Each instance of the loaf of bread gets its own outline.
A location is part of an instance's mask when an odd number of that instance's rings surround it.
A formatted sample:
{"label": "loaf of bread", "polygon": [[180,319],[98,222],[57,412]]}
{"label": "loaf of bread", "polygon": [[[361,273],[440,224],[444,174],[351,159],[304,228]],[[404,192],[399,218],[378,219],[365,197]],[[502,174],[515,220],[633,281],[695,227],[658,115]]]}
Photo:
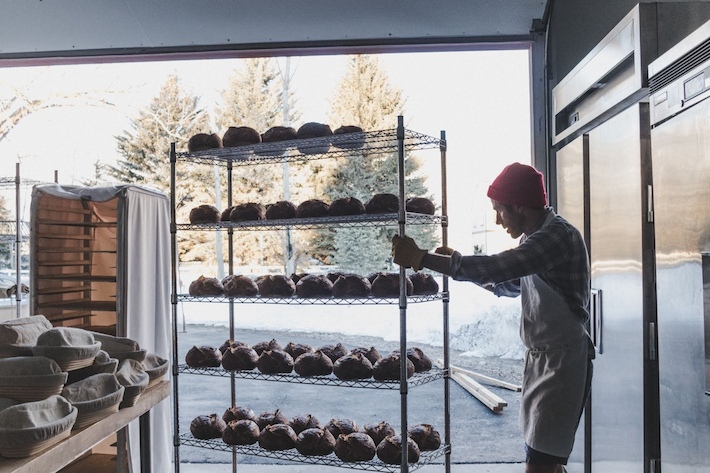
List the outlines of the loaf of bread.
{"label": "loaf of bread", "polygon": [[203,204],[193,208],[192,208],[189,214],[189,220],[191,224],[213,223],[217,223],[221,221],[221,216],[219,210],[213,205],[207,204]]}
{"label": "loaf of bread", "polygon": [[276,339],[271,339],[273,340],[267,341],[258,342],[252,346],[258,355],[261,355],[264,351],[269,350],[282,350],[282,346],[278,343]]}
{"label": "loaf of bread", "polygon": [[296,217],[296,206],[292,202],[283,200],[266,206],[265,216],[267,220],[287,219],[291,219]]}
{"label": "loaf of bread", "polygon": [[255,421],[259,427],[262,430],[269,425],[280,424],[288,424],[289,420],[278,408],[274,411],[267,411],[260,413],[257,417]]}
{"label": "loaf of bread", "polygon": [[253,297],[258,295],[259,290],[255,281],[248,277],[243,275],[228,275],[221,281],[223,288],[224,295],[228,297]]}
{"label": "loaf of bread", "polygon": [[366,357],[371,363],[373,365],[383,357],[381,355],[378,350],[373,346],[369,348],[363,347],[359,347],[352,349],[350,353],[353,354],[359,353]]}
{"label": "loaf of bread", "polygon": [[[380,273],[374,280],[371,285],[371,294],[375,297],[399,297],[400,293],[399,282],[399,273]],[[412,295],[413,291],[413,284],[407,276],[405,279],[406,289],[406,295]]]}
{"label": "loaf of bread", "polygon": [[[398,435],[394,435],[384,438],[377,446],[377,457],[385,464],[399,465],[402,461],[402,438]],[[408,463],[415,463],[419,461],[420,455],[420,450],[415,442],[411,438],[407,437],[407,459]]]}
{"label": "loaf of bread", "polygon": [[300,279],[296,285],[296,293],[298,297],[307,298],[327,298],[332,296],[333,285],[327,277],[323,275],[319,275],[311,274]]}
{"label": "loaf of bread", "polygon": [[333,131],[333,146],[342,149],[355,149],[362,148],[365,143],[365,134],[361,127],[353,125],[343,125]]}
{"label": "loaf of bread", "polygon": [[421,197],[415,197],[411,198],[408,198],[405,203],[405,208],[407,212],[419,213],[421,214],[434,215],[435,211],[435,206],[429,199]]}
{"label": "loaf of bread", "polygon": [[333,361],[322,351],[319,350],[314,352],[306,352],[297,357],[294,362],[294,371],[299,375],[304,377],[317,376],[326,376],[332,373],[333,369]]}
{"label": "loaf of bread", "polygon": [[409,436],[416,442],[421,451],[430,451],[437,450],[441,445],[441,437],[439,432],[435,430],[431,424],[418,424],[409,428],[408,431]]}
{"label": "loaf of bread", "polygon": [[294,360],[289,354],[282,350],[275,349],[273,350],[266,350],[262,352],[257,361],[256,366],[259,371],[264,374],[269,374],[292,373],[294,365]]}
{"label": "loaf of bread", "polygon": [[376,445],[378,445],[385,438],[389,436],[395,435],[395,431],[391,425],[384,421],[377,423],[369,423],[364,425],[362,431],[370,436],[373,440]]}
{"label": "loaf of bread", "polygon": [[226,423],[215,413],[208,415],[199,415],[192,420],[190,424],[190,431],[193,436],[198,439],[205,440],[221,438],[223,432],[226,427]]}
{"label": "loaf of bread", "polygon": [[264,220],[266,217],[266,210],[263,204],[252,202],[235,205],[230,212],[230,221],[234,222],[247,221],[253,221]]}
{"label": "loaf of bread", "polygon": [[399,211],[399,199],[396,195],[389,193],[382,193],[374,195],[365,205],[367,215],[368,214],[391,213],[395,213]]}
{"label": "loaf of bread", "polygon": [[296,448],[300,454],[307,456],[323,456],[328,455],[334,451],[336,440],[328,430],[319,428],[311,428],[303,430],[297,437]]}
{"label": "loaf of bread", "polygon": [[319,138],[321,139],[297,143],[297,148],[301,153],[309,155],[326,153],[330,147],[330,141],[328,137],[332,136],[332,131],[329,125],[315,122],[308,122],[299,127],[297,134],[297,139],[301,140],[304,139]]}
{"label": "loaf of bread", "polygon": [[259,288],[259,294],[263,297],[289,297],[295,294],[296,290],[296,286],[291,279],[283,275],[265,275],[256,279],[256,282]]}
{"label": "loaf of bread", "polygon": [[245,371],[252,370],[257,367],[259,356],[254,349],[246,345],[242,345],[235,347],[226,349],[222,356],[221,364],[224,369],[230,371]]}
{"label": "loaf of bread", "polygon": [[308,344],[304,344],[289,342],[284,349],[290,356],[295,360],[301,355],[305,353],[313,353],[314,351],[312,347]]}
{"label": "loaf of bread", "polygon": [[297,218],[311,218],[324,217],[328,215],[329,209],[329,205],[323,201],[318,199],[310,199],[301,203],[297,206],[296,215]]}
{"label": "loaf of bread", "polygon": [[222,440],[229,445],[251,445],[257,443],[260,434],[260,430],[258,426],[254,421],[246,419],[241,420],[234,420],[229,422],[222,434]]}
{"label": "loaf of bread", "polygon": [[258,147],[254,150],[255,154],[263,156],[279,156],[285,153],[286,149],[288,149],[288,145],[284,144],[283,146],[277,144],[280,142],[296,139],[296,131],[293,127],[281,126],[274,126],[265,131],[261,136],[261,140],[264,146]]}
{"label": "loaf of bread", "polygon": [[209,346],[193,346],[187,353],[185,359],[186,365],[192,368],[217,367],[221,366],[221,352],[216,348]]}
{"label": "loaf of bread", "polygon": [[289,424],[297,435],[303,431],[310,428],[321,428],[321,424],[317,418],[310,414],[307,415],[295,416],[289,421]]}
{"label": "loaf of bread", "polygon": [[371,437],[364,433],[358,432],[354,432],[350,434],[339,436],[336,441],[336,445],[334,450],[337,457],[344,462],[357,462],[370,461],[375,457],[376,451],[376,447]]}
{"label": "loaf of bread", "polygon": [[371,377],[373,372],[373,365],[363,354],[359,353],[345,355],[339,358],[333,363],[333,374],[338,378],[342,380],[352,380],[367,379]]}
{"label": "loaf of bread", "polygon": [[197,280],[196,280],[191,283],[188,289],[189,295],[197,297],[212,296],[216,296],[223,295],[224,291],[223,285],[219,279],[200,275]]}
{"label": "loaf of bread", "polygon": [[371,283],[364,277],[354,274],[343,274],[333,283],[332,292],[333,297],[342,298],[360,298],[369,297],[371,290]]}
{"label": "loaf of bread", "polygon": [[225,413],[223,414],[222,418],[227,424],[232,421],[247,420],[256,421],[256,416],[254,412],[251,408],[235,406],[226,409]]}
{"label": "loaf of bread", "polygon": [[416,272],[408,276],[413,285],[413,295],[431,295],[439,293],[439,286],[437,282],[431,274],[420,272]]}
{"label": "loaf of bread", "polygon": [[360,215],[365,213],[365,206],[360,200],[354,197],[343,197],[335,200],[330,204],[328,214],[331,216],[341,216]]}
{"label": "loaf of bread", "polygon": [[336,440],[340,435],[347,435],[354,432],[358,432],[358,426],[356,422],[350,419],[342,418],[333,418],[326,424],[324,428],[330,432]]}
{"label": "loaf of bread", "polygon": [[190,153],[194,152],[203,151],[216,148],[222,148],[222,143],[221,138],[216,134],[199,133],[192,136],[188,141],[188,150]]}
{"label": "loaf of bread", "polygon": [[337,345],[325,345],[318,348],[317,350],[322,352],[327,356],[334,362],[339,358],[348,354],[348,351],[342,343],[338,343]]}
{"label": "loaf of bread", "polygon": [[238,127],[229,127],[222,137],[222,141],[223,147],[236,147],[261,143],[261,135],[253,128],[246,126],[240,126]]}
{"label": "loaf of bread", "polygon": [[260,447],[266,450],[273,451],[279,451],[288,450],[296,447],[297,436],[293,430],[289,425],[281,423],[282,424],[277,424],[269,425],[262,429],[259,435],[258,442]]}
{"label": "loaf of bread", "polygon": [[[380,381],[395,380],[400,380],[400,362],[401,358],[399,353],[393,352],[378,361],[374,366],[372,372],[373,378]],[[405,356],[407,379],[414,375],[415,371],[414,364]]]}

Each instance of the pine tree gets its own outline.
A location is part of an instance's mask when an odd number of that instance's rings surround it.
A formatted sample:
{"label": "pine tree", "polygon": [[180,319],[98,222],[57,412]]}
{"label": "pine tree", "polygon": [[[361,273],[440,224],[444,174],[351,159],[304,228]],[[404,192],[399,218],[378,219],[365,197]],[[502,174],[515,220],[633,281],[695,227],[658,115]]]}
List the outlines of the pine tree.
{"label": "pine tree", "polygon": [[[352,57],[344,77],[331,103],[330,122],[339,124],[360,126],[367,131],[385,130],[396,127],[398,115],[402,113],[405,101],[402,97],[402,92],[391,85],[376,56],[360,55]],[[338,160],[334,165],[323,162],[313,163],[312,185],[323,190],[324,195],[331,201],[343,197],[356,197],[365,203],[374,195],[380,193],[398,193],[397,153],[383,154],[369,154],[365,150],[351,157]],[[315,240],[311,249],[315,255],[328,255],[327,260],[346,270],[364,273],[387,270],[391,268],[390,241],[397,228],[384,228],[336,229],[322,232],[321,238]],[[418,196],[430,197],[423,176],[417,174],[422,162],[411,154],[405,161],[406,197]],[[409,232],[425,247],[433,247],[436,241],[433,227],[410,228]]]}
{"label": "pine tree", "polygon": [[[293,94],[289,94],[288,99],[290,112],[287,121],[284,117],[282,93],[283,89],[283,78],[276,67],[275,60],[270,58],[257,58],[244,61],[242,68],[234,71],[226,89],[221,92],[221,103],[217,106],[215,122],[219,130],[223,133],[231,126],[248,126],[262,133],[274,126],[291,123],[299,118]],[[233,205],[251,202],[256,202],[266,205],[283,199],[282,166],[274,164],[260,164],[247,166],[235,166],[233,170],[232,199]],[[273,232],[235,232],[234,236],[235,256],[240,264],[267,264],[275,265],[283,263],[283,235]],[[222,205],[226,206],[226,194]]]}
{"label": "pine tree", "polygon": [[[101,177],[108,176],[118,182],[146,186],[169,194],[170,176],[169,152],[171,143],[175,142],[177,151],[186,151],[188,138],[198,133],[209,133],[209,115],[199,106],[199,97],[190,95],[182,89],[178,76],[171,75],[147,107],[141,110],[131,122],[131,129],[116,137],[118,150],[121,156],[116,166],[101,165]],[[176,207],[178,222],[186,222],[189,211],[199,204],[214,202],[214,195],[211,168],[181,162],[176,166],[177,180],[180,184],[176,189]],[[215,259],[214,252],[205,242],[212,239],[203,233],[181,237],[179,242],[181,259],[187,261],[192,260],[211,261]]]}

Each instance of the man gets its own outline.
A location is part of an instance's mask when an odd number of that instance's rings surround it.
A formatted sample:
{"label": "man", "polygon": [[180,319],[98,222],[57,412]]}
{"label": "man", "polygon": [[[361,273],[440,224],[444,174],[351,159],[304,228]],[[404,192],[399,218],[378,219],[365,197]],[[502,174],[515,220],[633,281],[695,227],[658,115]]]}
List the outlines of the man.
{"label": "man", "polygon": [[522,237],[518,247],[493,255],[462,256],[459,252],[445,249],[432,254],[419,248],[411,238],[395,236],[393,240],[394,263],[417,270],[427,268],[460,280],[471,281],[488,289],[500,296],[522,296],[520,336],[527,349],[526,355],[521,405],[521,420],[526,446],[526,473],[563,473],[574,442],[574,437],[588,392],[591,379],[591,361],[594,351],[585,328],[590,290],[590,279],[588,255],[582,236],[574,227],[548,207],[542,174],[530,166],[515,163],[506,167],[490,186],[487,194],[491,199],[497,223],[507,230],[512,238]]}

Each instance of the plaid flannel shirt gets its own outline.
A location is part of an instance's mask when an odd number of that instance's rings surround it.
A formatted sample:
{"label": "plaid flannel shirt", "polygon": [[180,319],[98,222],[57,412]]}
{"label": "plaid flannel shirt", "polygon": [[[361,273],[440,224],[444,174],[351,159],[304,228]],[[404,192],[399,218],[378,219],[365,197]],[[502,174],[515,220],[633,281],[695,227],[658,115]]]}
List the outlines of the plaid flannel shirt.
{"label": "plaid flannel shirt", "polygon": [[493,291],[496,295],[514,297],[520,294],[520,278],[535,274],[563,297],[573,311],[586,321],[588,317],[588,306],[590,294],[590,270],[587,250],[580,232],[563,218],[555,214],[552,209],[548,209],[549,213],[542,227],[530,235],[523,235],[518,247],[494,255],[486,256],[481,255],[463,256],[457,252],[452,255],[451,270],[452,277],[456,280],[470,281],[483,286],[494,285]]}

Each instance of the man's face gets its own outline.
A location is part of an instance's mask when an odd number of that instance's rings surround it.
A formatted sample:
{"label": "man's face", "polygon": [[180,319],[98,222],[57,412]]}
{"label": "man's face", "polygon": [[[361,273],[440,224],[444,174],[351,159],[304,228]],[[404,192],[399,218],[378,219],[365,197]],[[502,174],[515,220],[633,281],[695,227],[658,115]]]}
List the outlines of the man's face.
{"label": "man's face", "polygon": [[513,239],[517,239],[523,234],[523,216],[522,212],[518,212],[514,206],[507,206],[495,200],[491,200],[492,202],[493,208],[496,213],[496,224],[501,225]]}

